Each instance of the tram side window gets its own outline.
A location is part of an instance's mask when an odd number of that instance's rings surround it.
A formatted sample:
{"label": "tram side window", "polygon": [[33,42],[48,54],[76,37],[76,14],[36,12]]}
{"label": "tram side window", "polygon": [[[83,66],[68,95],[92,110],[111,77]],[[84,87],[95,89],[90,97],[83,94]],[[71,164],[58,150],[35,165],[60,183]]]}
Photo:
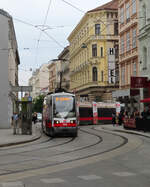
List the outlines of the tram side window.
{"label": "tram side window", "polygon": [[112,117],[112,113],[115,112],[115,109],[111,108],[98,108],[98,116],[101,117]]}
{"label": "tram side window", "polygon": [[81,108],[80,106],[79,111],[80,118],[81,117],[93,117],[92,108],[87,108],[85,107]]}

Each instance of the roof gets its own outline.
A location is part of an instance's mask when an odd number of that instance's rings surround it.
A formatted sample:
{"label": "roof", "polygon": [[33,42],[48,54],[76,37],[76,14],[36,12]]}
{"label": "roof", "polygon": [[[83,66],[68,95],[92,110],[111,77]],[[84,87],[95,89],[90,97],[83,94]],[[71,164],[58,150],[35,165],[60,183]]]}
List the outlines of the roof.
{"label": "roof", "polygon": [[0,9],[0,14],[9,18],[11,18],[11,17],[7,12],[2,9]]}
{"label": "roof", "polygon": [[118,10],[119,1],[117,0],[113,0],[101,6],[96,8],[89,11],[88,12],[88,13],[93,12],[99,11],[102,10]]}

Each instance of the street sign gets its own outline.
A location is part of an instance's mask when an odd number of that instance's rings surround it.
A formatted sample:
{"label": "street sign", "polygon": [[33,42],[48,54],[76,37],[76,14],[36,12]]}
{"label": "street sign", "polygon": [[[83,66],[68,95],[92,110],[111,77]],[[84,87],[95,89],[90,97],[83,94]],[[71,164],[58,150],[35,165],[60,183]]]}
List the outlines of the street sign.
{"label": "street sign", "polygon": [[11,88],[12,92],[31,92],[32,90],[32,86],[12,86]]}

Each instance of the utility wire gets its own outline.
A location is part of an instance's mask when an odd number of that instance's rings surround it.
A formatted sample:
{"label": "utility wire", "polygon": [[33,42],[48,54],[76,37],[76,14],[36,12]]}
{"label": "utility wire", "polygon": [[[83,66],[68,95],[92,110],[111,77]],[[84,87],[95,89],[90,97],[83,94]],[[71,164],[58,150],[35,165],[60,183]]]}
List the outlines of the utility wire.
{"label": "utility wire", "polygon": [[70,6],[83,13],[84,13],[86,12],[82,10],[70,3],[64,0],[60,0],[62,1]]}
{"label": "utility wire", "polygon": [[36,64],[37,61],[38,49],[40,41],[42,35],[42,31],[46,23],[48,17],[49,9],[50,11],[50,6],[52,2],[52,0],[49,1],[49,2],[47,11],[45,17],[44,22],[42,26],[42,30],[40,29],[41,30],[39,36],[38,40],[37,41],[36,51],[35,62]]}

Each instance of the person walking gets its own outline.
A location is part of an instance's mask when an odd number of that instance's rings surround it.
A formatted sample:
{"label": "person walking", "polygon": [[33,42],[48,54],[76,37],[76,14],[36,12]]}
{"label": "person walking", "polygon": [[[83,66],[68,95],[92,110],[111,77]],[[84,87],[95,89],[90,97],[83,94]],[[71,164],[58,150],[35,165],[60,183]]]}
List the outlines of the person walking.
{"label": "person walking", "polygon": [[35,124],[37,120],[37,113],[35,111],[33,114],[32,120],[34,123]]}
{"label": "person walking", "polygon": [[116,124],[116,114],[114,113],[112,113],[112,123],[114,127]]}
{"label": "person walking", "polygon": [[142,128],[141,128],[145,133],[147,129],[146,121],[147,119],[147,114],[145,106],[144,109],[142,113],[141,114],[142,119],[143,123],[142,124]]}
{"label": "person walking", "polygon": [[13,118],[13,134],[16,134],[18,131],[18,114],[15,112],[13,115],[12,120]]}

